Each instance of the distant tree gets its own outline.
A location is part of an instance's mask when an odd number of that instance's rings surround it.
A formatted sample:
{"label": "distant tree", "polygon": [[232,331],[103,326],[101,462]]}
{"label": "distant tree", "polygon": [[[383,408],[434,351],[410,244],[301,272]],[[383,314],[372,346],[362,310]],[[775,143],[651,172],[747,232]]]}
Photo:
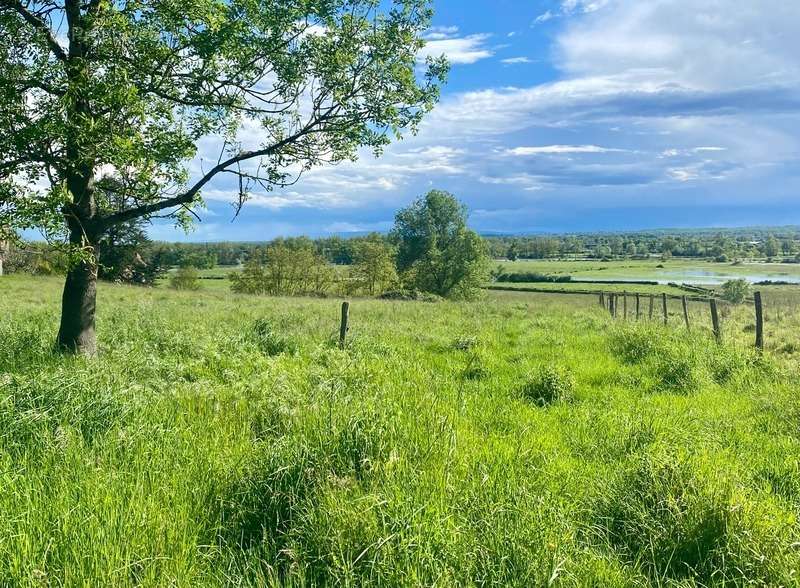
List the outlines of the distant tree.
{"label": "distant tree", "polygon": [[256,252],[246,262],[242,272],[230,273],[231,289],[238,293],[277,295],[318,294],[326,293],[334,280],[335,276],[332,266],[315,250],[312,242],[306,238],[290,240],[279,240]]}
{"label": "distant tree", "polygon": [[763,248],[763,252],[765,256],[770,258],[779,255],[779,243],[777,239],[771,234],[764,243]]}
{"label": "distant tree", "polygon": [[170,287],[177,290],[197,290],[200,288],[199,273],[197,269],[191,266],[180,266],[170,278]]}
{"label": "distant tree", "polygon": [[511,261],[515,261],[519,258],[520,250],[518,241],[513,241],[507,249],[506,254],[506,258]]}
{"label": "distant tree", "polygon": [[356,243],[354,253],[354,263],[351,269],[351,276],[357,288],[373,296],[383,293],[387,289],[397,280],[397,273],[395,267],[395,250],[379,235],[375,234]]}
{"label": "distant tree", "polygon": [[781,240],[781,249],[783,254],[788,256],[793,252],[794,244],[792,240],[788,238]]}
{"label": "distant tree", "polygon": [[395,225],[391,235],[398,247],[397,266],[408,285],[422,291],[452,298],[467,298],[475,295],[488,274],[488,258],[486,246],[480,236],[466,227],[467,208],[448,192],[433,190],[396,215]]}
{"label": "distant tree", "polygon": [[750,292],[750,284],[744,279],[737,279],[735,280],[728,280],[722,285],[723,295],[724,299],[732,303],[741,303],[745,301]]}

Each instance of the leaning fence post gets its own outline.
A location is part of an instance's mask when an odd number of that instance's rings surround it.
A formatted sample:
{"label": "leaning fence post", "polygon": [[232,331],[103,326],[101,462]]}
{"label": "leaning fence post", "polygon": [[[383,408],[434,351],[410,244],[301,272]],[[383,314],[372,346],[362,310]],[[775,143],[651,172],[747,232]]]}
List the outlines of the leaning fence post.
{"label": "leaning fence post", "polygon": [[667,297],[666,293],[662,293],[662,301],[663,317],[664,325],[668,325],[668,316],[667,301]]}
{"label": "leaning fence post", "polygon": [[688,308],[687,298],[684,294],[682,297],[682,305],[684,318],[687,330],[690,330],[690,323],[689,319]]}
{"label": "leaning fence post", "polygon": [[755,344],[758,351],[763,351],[764,347],[763,334],[763,309],[761,291],[754,292],[756,327],[756,342]]}
{"label": "leaning fence post", "polygon": [[651,321],[653,320],[654,310],[654,295],[650,293],[649,298],[649,320]]}
{"label": "leaning fence post", "polygon": [[720,344],[722,343],[722,334],[720,326],[718,311],[717,306],[717,302],[715,298],[710,298],[710,309],[711,313],[712,325],[713,330],[716,341]]}
{"label": "leaning fence post", "polygon": [[628,311],[627,296],[627,292],[623,290],[623,318],[626,322],[627,321]]}
{"label": "leaning fence post", "polygon": [[636,292],[635,298],[636,318],[637,321],[641,320],[640,319],[640,294]]}
{"label": "leaning fence post", "polygon": [[350,303],[347,301],[343,301],[341,309],[341,320],[339,338],[339,345],[341,349],[344,349],[346,340],[346,336],[348,329],[349,313],[349,309]]}

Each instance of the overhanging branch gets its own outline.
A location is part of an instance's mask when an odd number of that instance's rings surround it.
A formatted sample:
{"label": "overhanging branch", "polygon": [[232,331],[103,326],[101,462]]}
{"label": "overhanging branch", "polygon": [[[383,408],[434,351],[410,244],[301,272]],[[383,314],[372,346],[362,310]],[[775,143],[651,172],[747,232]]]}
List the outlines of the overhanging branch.
{"label": "overhanging branch", "polygon": [[43,34],[50,49],[56,58],[65,63],[68,59],[66,52],[56,40],[51,30],[44,20],[34,13],[30,11],[18,0],[0,0],[0,7],[8,8],[13,10],[35,29]]}

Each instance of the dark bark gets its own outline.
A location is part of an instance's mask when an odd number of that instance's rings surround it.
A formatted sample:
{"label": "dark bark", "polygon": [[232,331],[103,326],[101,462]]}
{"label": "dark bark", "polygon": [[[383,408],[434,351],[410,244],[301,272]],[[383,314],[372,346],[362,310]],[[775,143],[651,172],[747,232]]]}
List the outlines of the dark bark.
{"label": "dark bark", "polygon": [[95,262],[83,260],[72,266],[67,275],[62,298],[62,310],[60,327],[57,340],[59,348],[68,352],[90,356],[95,356],[97,352],[95,330],[97,267]]}

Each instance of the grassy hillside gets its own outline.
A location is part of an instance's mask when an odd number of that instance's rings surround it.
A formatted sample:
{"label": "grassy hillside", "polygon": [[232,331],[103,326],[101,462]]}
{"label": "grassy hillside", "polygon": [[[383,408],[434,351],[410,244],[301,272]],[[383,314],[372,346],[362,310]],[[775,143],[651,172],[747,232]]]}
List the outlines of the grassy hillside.
{"label": "grassy hillside", "polygon": [[726,311],[727,345],[718,348],[699,324],[690,334],[679,328],[613,323],[593,296],[499,293],[473,304],[352,301],[350,346],[344,351],[336,347],[337,300],[250,298],[215,289],[189,293],[101,285],[99,296],[99,361],[60,357],[50,352],[60,288],[58,279],[9,277],[0,282],[0,584],[12,586],[426,585],[613,586],[744,584],[797,585],[800,497],[800,412],[792,337],[797,331],[790,299],[768,315],[768,354],[759,358],[744,345],[751,337],[744,307]]}

